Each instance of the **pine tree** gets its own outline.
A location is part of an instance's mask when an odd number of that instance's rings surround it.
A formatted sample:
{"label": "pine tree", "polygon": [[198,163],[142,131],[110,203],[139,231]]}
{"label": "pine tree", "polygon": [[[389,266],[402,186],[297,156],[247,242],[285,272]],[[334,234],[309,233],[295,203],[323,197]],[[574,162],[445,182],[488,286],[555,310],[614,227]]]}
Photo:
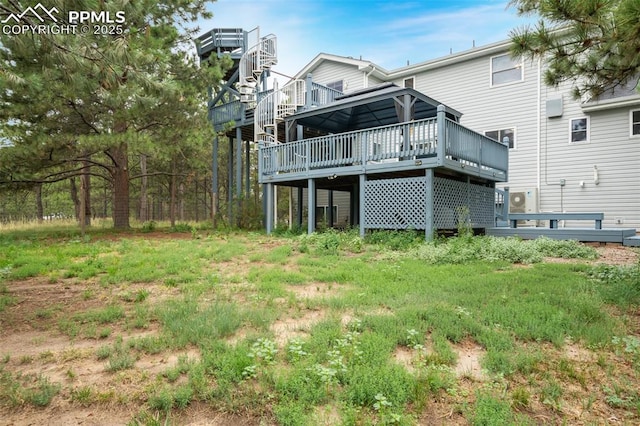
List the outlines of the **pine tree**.
{"label": "pine tree", "polygon": [[[58,10],[59,24],[63,24],[70,11],[108,12],[111,17],[123,12],[125,21],[107,34],[95,34],[93,24],[85,34],[1,34],[0,42],[0,140],[10,141],[11,147],[0,149],[0,184],[42,184],[61,180],[84,173],[107,179],[113,186],[113,216],[115,229],[129,227],[129,205],[130,157],[142,153],[154,152],[167,158],[181,145],[189,143],[194,125],[202,126],[202,115],[206,113],[206,87],[215,85],[221,80],[224,63],[213,56],[209,66],[199,67],[193,51],[192,37],[198,30],[185,28],[198,19],[212,17],[206,9],[207,1],[164,0],[102,1],[53,0],[44,5]],[[0,7],[0,22],[11,13],[20,14],[28,6],[27,2],[13,1]],[[26,13],[20,20],[31,25],[36,18]]]}
{"label": "pine tree", "polygon": [[515,6],[521,15],[538,15],[541,21],[533,28],[522,28],[511,32],[512,52],[515,56],[530,58],[543,58],[548,65],[545,75],[545,83],[553,86],[565,81],[575,81],[574,96],[578,98],[584,95],[594,97],[620,86],[636,87],[640,76],[640,2],[636,0],[513,0],[510,5]]}

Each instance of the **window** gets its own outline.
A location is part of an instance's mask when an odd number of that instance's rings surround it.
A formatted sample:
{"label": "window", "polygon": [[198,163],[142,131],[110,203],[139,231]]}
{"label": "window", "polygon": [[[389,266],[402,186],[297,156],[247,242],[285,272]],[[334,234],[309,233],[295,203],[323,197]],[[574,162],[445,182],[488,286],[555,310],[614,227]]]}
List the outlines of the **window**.
{"label": "window", "polygon": [[630,113],[630,136],[633,137],[640,137],[640,110],[631,110]]}
{"label": "window", "polygon": [[494,130],[485,132],[485,136],[508,145],[510,149],[515,148],[515,129],[509,128],[510,129]]}
{"label": "window", "polygon": [[326,84],[326,86],[337,91],[342,92],[343,92],[344,82],[343,80],[341,80],[332,82]]}
{"label": "window", "polygon": [[587,117],[581,117],[583,118],[570,119],[570,143],[579,142],[588,142],[589,121]]}
{"label": "window", "polygon": [[[328,215],[328,206],[316,206],[316,222],[319,223],[328,223],[329,218]],[[338,214],[338,207],[337,205],[333,205],[333,218],[334,224],[337,220]]]}
{"label": "window", "polygon": [[414,88],[415,78],[413,77],[409,77],[411,78],[405,78],[403,81],[403,86],[406,88]]}
{"label": "window", "polygon": [[509,54],[493,57],[491,59],[491,84],[492,86],[521,81],[523,80],[523,71],[522,62],[513,60]]}

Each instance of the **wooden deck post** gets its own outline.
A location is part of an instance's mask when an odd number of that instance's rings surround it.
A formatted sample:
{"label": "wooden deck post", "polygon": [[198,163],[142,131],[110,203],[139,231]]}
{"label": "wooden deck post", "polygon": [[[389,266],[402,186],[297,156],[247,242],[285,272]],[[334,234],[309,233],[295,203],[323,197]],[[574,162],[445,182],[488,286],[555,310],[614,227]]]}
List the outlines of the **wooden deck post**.
{"label": "wooden deck post", "polygon": [[366,220],[364,208],[365,202],[365,194],[366,174],[360,174],[359,177],[359,224],[360,236],[363,237],[365,236],[365,222]]}
{"label": "wooden deck post", "polygon": [[315,230],[316,216],[315,212],[316,208],[316,186],[315,179],[311,178],[308,181],[308,234],[312,234]]}
{"label": "wooden deck post", "polygon": [[302,226],[303,216],[303,188],[298,186],[297,191],[297,217],[296,224],[299,228],[300,227]]}
{"label": "wooden deck post", "polygon": [[434,223],[434,174],[432,168],[426,168],[425,171],[425,240],[430,241],[433,239],[435,230]]}
{"label": "wooden deck post", "polygon": [[437,108],[437,159],[439,164],[443,165],[445,160],[446,152],[446,107],[440,103]]}
{"label": "wooden deck post", "polygon": [[212,148],[212,185],[211,216],[214,229],[217,227],[218,213],[219,202],[218,199],[219,194],[218,183],[218,173],[219,169],[218,164],[218,158],[219,140],[217,132],[213,139]]}
{"label": "wooden deck post", "polygon": [[266,206],[265,207],[265,222],[266,232],[268,235],[272,233],[274,224],[273,216],[274,212],[274,202],[273,191],[274,185],[270,183],[264,184],[264,197]]}

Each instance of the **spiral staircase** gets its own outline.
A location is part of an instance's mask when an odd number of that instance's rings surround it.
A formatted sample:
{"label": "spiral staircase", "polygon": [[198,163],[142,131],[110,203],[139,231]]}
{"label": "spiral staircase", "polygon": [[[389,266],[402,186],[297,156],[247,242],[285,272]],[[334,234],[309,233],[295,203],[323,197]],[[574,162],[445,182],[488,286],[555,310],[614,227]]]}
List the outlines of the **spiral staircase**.
{"label": "spiral staircase", "polygon": [[263,73],[277,63],[277,41],[275,35],[271,34],[263,37],[259,36],[259,28],[257,28],[247,34],[248,36],[255,40],[248,49],[243,54],[239,63],[239,89],[241,102],[248,103],[255,103],[256,95],[256,86],[261,81],[261,77]]}

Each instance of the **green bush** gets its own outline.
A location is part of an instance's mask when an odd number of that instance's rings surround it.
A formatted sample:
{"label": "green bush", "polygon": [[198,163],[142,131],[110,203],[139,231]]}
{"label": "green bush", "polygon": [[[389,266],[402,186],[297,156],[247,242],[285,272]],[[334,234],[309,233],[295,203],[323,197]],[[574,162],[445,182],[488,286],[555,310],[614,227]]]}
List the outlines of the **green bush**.
{"label": "green bush", "polygon": [[365,242],[369,244],[379,245],[391,250],[400,251],[407,250],[420,244],[424,241],[424,233],[413,230],[396,231],[378,230],[370,233],[365,236]]}
{"label": "green bush", "polygon": [[591,279],[600,284],[599,291],[606,300],[622,306],[626,306],[640,304],[640,264],[629,266],[607,265],[598,265],[587,272]]}

